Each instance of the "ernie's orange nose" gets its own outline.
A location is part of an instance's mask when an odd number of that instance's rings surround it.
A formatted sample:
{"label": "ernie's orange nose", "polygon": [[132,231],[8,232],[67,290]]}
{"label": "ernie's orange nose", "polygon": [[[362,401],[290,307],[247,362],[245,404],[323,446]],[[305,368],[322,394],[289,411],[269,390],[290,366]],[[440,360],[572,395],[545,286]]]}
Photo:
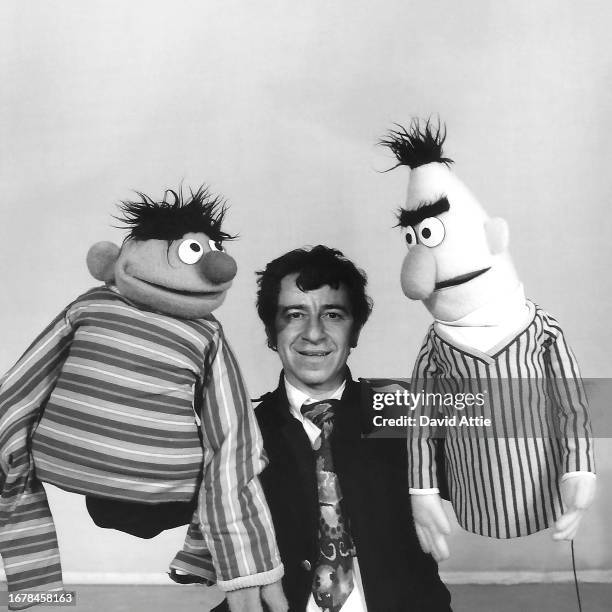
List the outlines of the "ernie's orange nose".
{"label": "ernie's orange nose", "polygon": [[200,269],[203,276],[209,281],[214,284],[221,284],[230,281],[235,277],[237,270],[237,265],[234,259],[227,254],[219,251],[210,251],[203,256],[200,262]]}

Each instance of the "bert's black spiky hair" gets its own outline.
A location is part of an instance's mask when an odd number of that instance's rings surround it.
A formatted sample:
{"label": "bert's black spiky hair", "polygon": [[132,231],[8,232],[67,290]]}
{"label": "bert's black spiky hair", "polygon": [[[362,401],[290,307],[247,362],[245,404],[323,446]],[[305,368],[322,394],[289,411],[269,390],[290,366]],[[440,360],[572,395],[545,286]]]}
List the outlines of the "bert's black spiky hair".
{"label": "bert's black spiky hair", "polygon": [[436,162],[442,163],[448,166],[453,163],[452,159],[444,157],[442,147],[446,137],[446,126],[441,126],[438,119],[437,125],[433,125],[431,119],[427,119],[423,127],[418,118],[413,118],[408,129],[396,123],[397,129],[389,131],[386,137],[379,141],[380,145],[389,147],[399,162],[389,170],[403,165],[408,166],[412,169],[429,163]]}
{"label": "bert's black spiky hair", "polygon": [[169,242],[180,238],[189,232],[204,233],[214,241],[227,241],[237,237],[223,232],[221,227],[227,208],[222,196],[212,196],[206,186],[202,185],[195,192],[189,188],[189,196],[184,196],[182,186],[177,191],[169,189],[165,191],[163,200],[159,202],[140,192],[136,192],[140,197],[140,201],[122,201],[120,207],[123,217],[115,217],[124,224],[121,228],[131,230],[126,238],[137,240],[162,239]]}

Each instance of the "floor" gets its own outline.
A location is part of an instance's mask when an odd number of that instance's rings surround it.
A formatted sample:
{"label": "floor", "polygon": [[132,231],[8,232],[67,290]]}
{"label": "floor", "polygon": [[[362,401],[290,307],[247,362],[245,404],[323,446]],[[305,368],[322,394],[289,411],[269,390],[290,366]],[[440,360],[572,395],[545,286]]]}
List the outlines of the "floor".
{"label": "floor", "polygon": [[[71,588],[77,592],[77,603],[73,609],[79,612],[205,612],[218,603],[218,593],[214,590],[191,586],[176,587],[152,586],[79,586]],[[578,605],[573,584],[529,584],[514,586],[478,586],[474,585],[448,586],[453,595],[453,612],[578,612]],[[582,612],[612,612],[612,584],[581,584]]]}

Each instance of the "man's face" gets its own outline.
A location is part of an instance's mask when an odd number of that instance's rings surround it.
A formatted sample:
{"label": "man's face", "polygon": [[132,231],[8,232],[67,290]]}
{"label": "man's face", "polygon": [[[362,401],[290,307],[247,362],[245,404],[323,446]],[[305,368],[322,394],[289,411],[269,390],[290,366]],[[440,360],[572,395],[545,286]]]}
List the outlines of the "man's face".
{"label": "man's face", "polygon": [[353,321],[348,295],[345,287],[341,284],[337,290],[326,285],[311,291],[303,292],[296,285],[297,274],[292,274],[282,278],[275,322],[277,337],[277,348],[288,382],[313,397],[326,392],[335,390],[344,380],[346,363],[351,347]]}

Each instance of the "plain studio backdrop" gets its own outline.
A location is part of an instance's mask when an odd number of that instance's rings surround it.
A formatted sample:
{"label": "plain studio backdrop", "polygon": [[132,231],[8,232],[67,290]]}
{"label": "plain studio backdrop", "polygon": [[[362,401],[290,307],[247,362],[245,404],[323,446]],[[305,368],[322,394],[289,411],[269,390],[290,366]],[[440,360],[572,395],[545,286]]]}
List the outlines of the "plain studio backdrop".
{"label": "plain studio backdrop", "polygon": [[[225,227],[241,237],[228,247],[240,270],[218,315],[238,356],[253,398],[277,383],[278,359],[268,348],[254,308],[255,271],[288,249],[321,243],[339,248],[367,272],[376,309],[350,362],[354,376],[408,377],[431,317],[422,306],[403,297],[398,275],[405,249],[392,212],[402,203],[408,178],[404,168],[382,174],[394,161],[376,142],[396,122],[407,124],[412,116],[439,115],[448,127],[446,153],[456,161],[454,169],[492,214],[506,217],[511,229],[511,251],[528,295],[559,319],[587,377],[610,377],[611,223],[612,173],[610,169],[611,98],[610,7],[608,0],[469,1],[287,2],[83,1],[3,2],[0,19],[1,291],[0,369],[6,372],[33,339],[67,303],[96,283],[84,267],[87,248],[97,240],[121,241],[124,233],[112,227],[117,202],[140,190],[158,199],[165,189],[208,183],[213,191],[226,196],[231,206]],[[182,527],[148,542],[96,528],[86,514],[83,498],[49,487],[65,572],[112,576],[161,575],[183,539]],[[570,570],[569,544],[552,543],[549,532],[507,542],[467,534],[454,525],[451,559],[440,568],[445,572],[556,572]],[[578,567],[600,576],[612,570],[610,440],[597,441],[599,495],[576,542]]]}

